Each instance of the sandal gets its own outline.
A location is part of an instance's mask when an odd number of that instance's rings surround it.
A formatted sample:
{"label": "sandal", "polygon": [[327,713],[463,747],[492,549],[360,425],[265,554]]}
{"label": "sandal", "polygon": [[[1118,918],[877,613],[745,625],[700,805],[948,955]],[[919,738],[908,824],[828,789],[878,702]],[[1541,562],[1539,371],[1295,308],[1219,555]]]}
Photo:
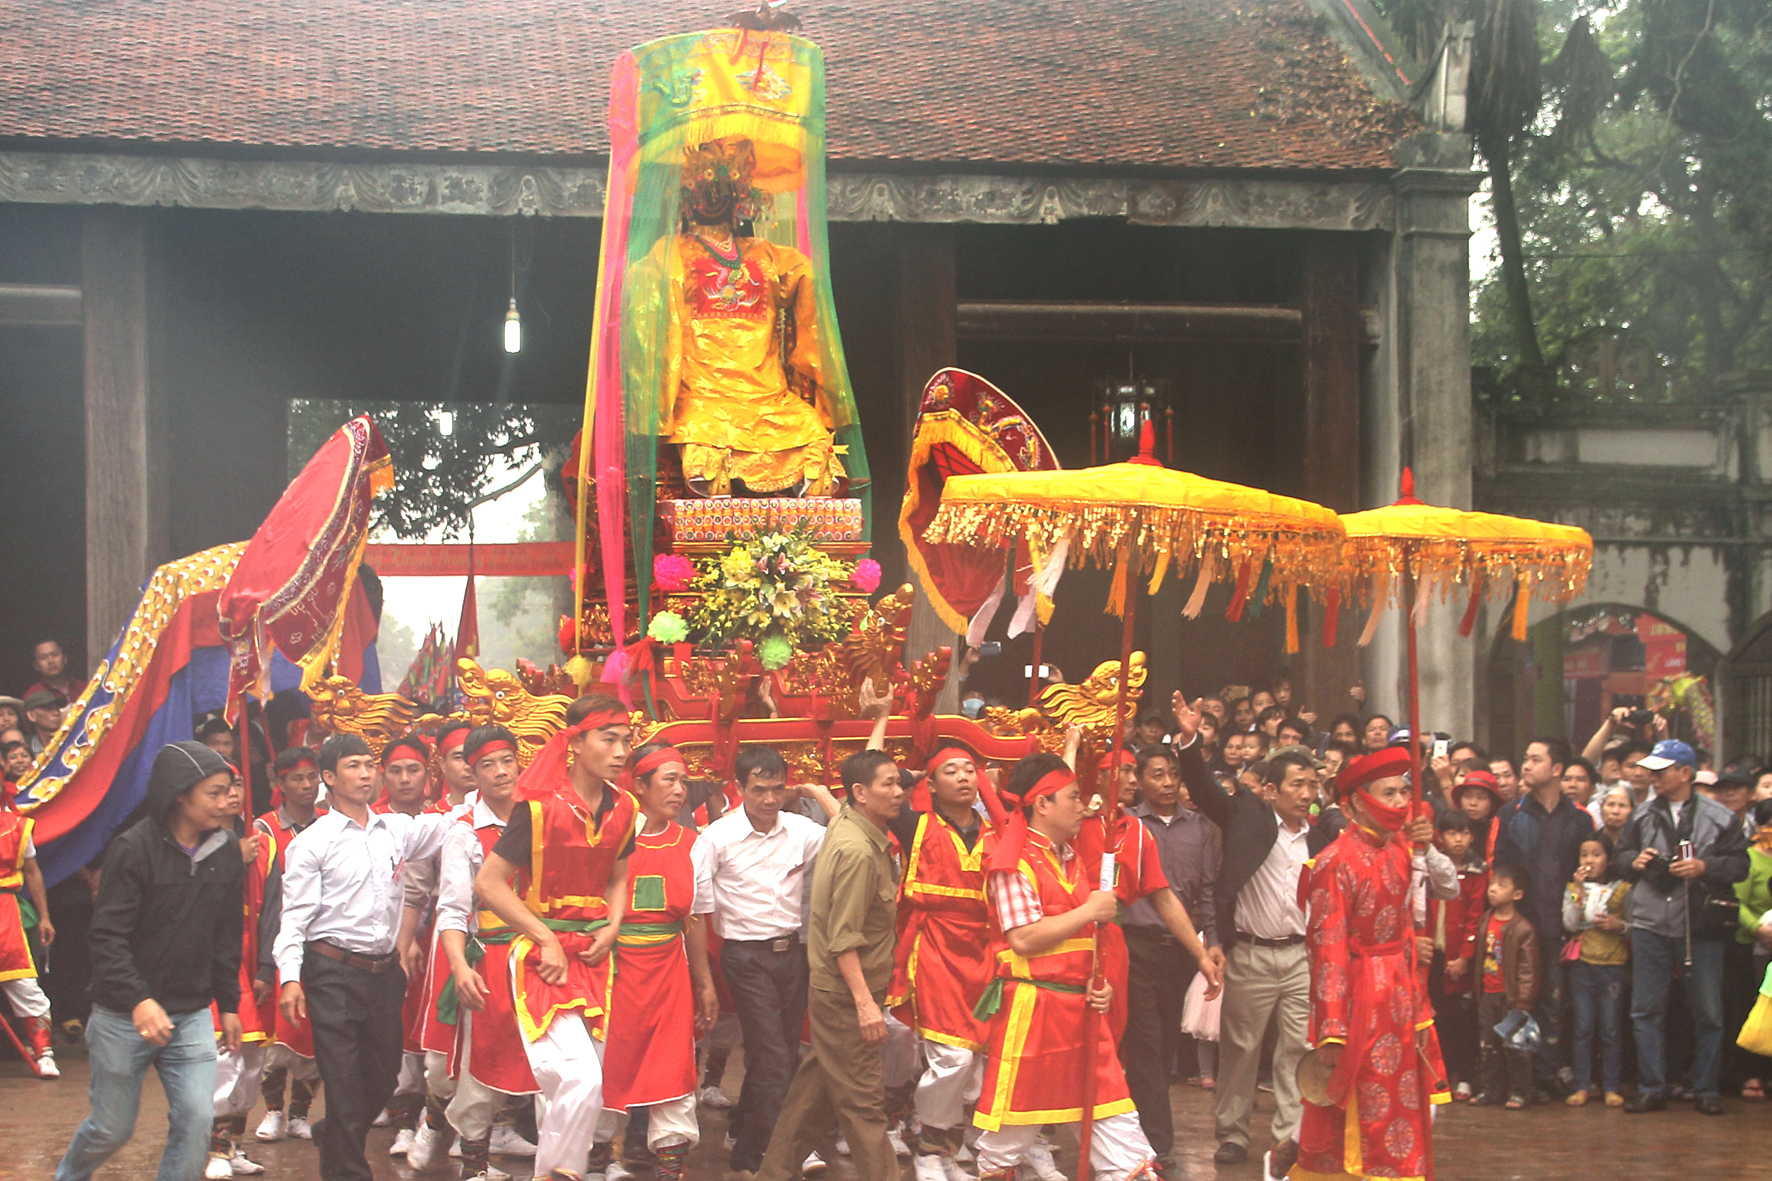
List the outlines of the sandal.
{"label": "sandal", "polygon": [[1744,1099],[1761,1100],[1766,1099],[1766,1094],[1762,1080],[1758,1079],[1749,1079],[1743,1085],[1740,1096]]}
{"label": "sandal", "polygon": [[1621,1093],[1615,1092],[1606,1092],[1604,1102],[1606,1107],[1611,1108],[1620,1108],[1624,1106],[1625,1102],[1625,1098]]}
{"label": "sandal", "polygon": [[1519,1110],[1527,1107],[1527,1102],[1525,1098],[1519,1095],[1510,1095],[1503,1105],[1506,1110]]}
{"label": "sandal", "polygon": [[1589,1100],[1589,1094],[1584,1090],[1576,1090],[1568,1095],[1565,1101],[1566,1105],[1572,1107],[1578,1107],[1585,1106]]}

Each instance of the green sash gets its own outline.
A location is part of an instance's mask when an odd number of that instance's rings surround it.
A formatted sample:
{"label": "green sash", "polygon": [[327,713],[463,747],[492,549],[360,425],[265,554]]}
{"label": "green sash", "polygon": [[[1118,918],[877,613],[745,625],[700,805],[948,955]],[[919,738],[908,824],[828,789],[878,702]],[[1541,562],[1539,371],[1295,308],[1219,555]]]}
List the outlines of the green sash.
{"label": "green sash", "polygon": [[[486,945],[506,946],[513,942],[518,934],[515,929],[508,928],[499,932],[477,935],[468,939],[464,951],[464,958],[470,967],[475,967],[484,958]],[[459,1022],[459,1001],[453,973],[439,991],[435,1012],[439,1023],[454,1026]],[[567,933],[587,933],[609,925],[607,919],[580,921],[559,920],[544,917],[539,920],[552,931]]]}
{"label": "green sash", "polygon": [[[974,1017],[980,1020],[989,1020],[1000,1010],[1005,983],[1011,982],[1000,976],[996,976],[990,981],[973,1011]],[[1061,993],[1072,994],[1084,994],[1087,990],[1082,986],[1042,980],[1015,978],[1012,982]]]}

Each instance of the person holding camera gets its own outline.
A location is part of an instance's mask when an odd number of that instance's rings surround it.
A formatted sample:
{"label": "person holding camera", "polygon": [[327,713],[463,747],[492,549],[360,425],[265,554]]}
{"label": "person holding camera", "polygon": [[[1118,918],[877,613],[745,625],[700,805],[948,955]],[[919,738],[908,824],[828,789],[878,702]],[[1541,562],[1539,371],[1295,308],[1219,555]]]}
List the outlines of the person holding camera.
{"label": "person holding camera", "polygon": [[1724,939],[1733,935],[1739,918],[1731,886],[1746,877],[1749,868],[1745,834],[1732,812],[1693,790],[1696,755],[1687,743],[1670,739],[1659,742],[1641,764],[1653,776],[1654,796],[1638,807],[1624,827],[1614,857],[1614,867],[1632,886],[1632,1019],[1639,1063],[1639,1091],[1624,1106],[1632,1114],[1666,1109],[1665,1047],[1663,1037],[1670,982],[1679,968],[1696,1038],[1692,1086],[1699,1113],[1720,1116],[1719,1071],[1723,1029],[1722,983]]}

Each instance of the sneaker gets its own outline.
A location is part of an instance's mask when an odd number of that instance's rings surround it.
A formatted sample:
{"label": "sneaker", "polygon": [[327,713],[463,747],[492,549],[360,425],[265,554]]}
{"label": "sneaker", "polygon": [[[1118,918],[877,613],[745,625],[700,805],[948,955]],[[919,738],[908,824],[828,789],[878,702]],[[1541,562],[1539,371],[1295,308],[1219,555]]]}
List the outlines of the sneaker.
{"label": "sneaker", "polygon": [[847,1157],[852,1155],[850,1147],[845,1136],[839,1133],[834,1144],[835,1150],[838,1155]]}
{"label": "sneaker", "polygon": [[802,1176],[811,1177],[822,1175],[828,1168],[827,1163],[815,1152],[810,1154],[803,1163]]}
{"label": "sneaker", "polygon": [[486,1171],[483,1175],[486,1181],[512,1181],[512,1175],[499,1169],[489,1164]]}
{"label": "sneaker", "polygon": [[942,1158],[934,1154],[918,1154],[913,1157],[913,1181],[946,1181],[946,1174],[942,1167]]}
{"label": "sneaker", "polygon": [[422,1122],[418,1130],[408,1141],[407,1164],[413,1171],[423,1171],[431,1167],[435,1161],[446,1133],[433,1128],[427,1120]]}
{"label": "sneaker", "polygon": [[1241,1164],[1247,1159],[1248,1153],[1247,1147],[1234,1141],[1226,1140],[1219,1143],[1213,1157],[1214,1164]]}
{"label": "sneaker", "polygon": [[953,1157],[942,1156],[940,1159],[943,1176],[946,1181],[974,1181],[972,1175],[963,1169]]}
{"label": "sneaker", "polygon": [[243,1150],[236,1146],[229,1162],[233,1176],[256,1176],[265,1173],[266,1169],[264,1165],[252,1161],[246,1157]]}
{"label": "sneaker", "polygon": [[256,1129],[255,1136],[259,1141],[272,1142],[283,1140],[287,1134],[285,1113],[281,1110],[268,1110]]}
{"label": "sneaker", "polygon": [[312,1128],[309,1120],[305,1117],[295,1117],[291,1116],[288,1121],[287,1127],[289,1136],[294,1138],[311,1141],[313,1137]]}
{"label": "sneaker", "polygon": [[1473,1097],[1473,1088],[1469,1082],[1459,1082],[1454,1090],[1453,1099],[1458,1102],[1470,1102]]}
{"label": "sneaker", "polygon": [[707,1086],[702,1089],[699,1095],[699,1103],[703,1106],[718,1110],[730,1109],[735,1102],[729,1097],[717,1086]]}
{"label": "sneaker", "polygon": [[1053,1158],[1051,1147],[1044,1137],[1037,1137],[1025,1153],[1023,1162],[1039,1181],[1066,1181],[1065,1175],[1059,1170]]}
{"label": "sneaker", "polygon": [[391,1157],[405,1155],[414,1143],[415,1135],[413,1129],[407,1128],[399,1128],[387,1154]]}
{"label": "sneaker", "polygon": [[447,1155],[453,1159],[459,1159],[462,1155],[460,1134],[458,1134],[454,1136],[449,1148]]}
{"label": "sneaker", "polygon": [[203,1174],[205,1181],[230,1181],[234,1174],[229,1156],[212,1152],[208,1157]]}
{"label": "sneaker", "polygon": [[910,1157],[912,1153],[898,1128],[889,1129],[888,1136],[889,1143],[898,1157]]}
{"label": "sneaker", "polygon": [[1299,1143],[1294,1139],[1288,1139],[1272,1146],[1264,1156],[1264,1175],[1267,1181],[1284,1181],[1296,1163],[1299,1153]]}
{"label": "sneaker", "polygon": [[38,1077],[44,1079],[56,1079],[61,1076],[52,1051],[44,1050],[37,1058],[36,1066]]}
{"label": "sneaker", "polygon": [[611,1160],[604,1173],[605,1181],[629,1181],[635,1176],[626,1166],[623,1161],[618,1158]]}
{"label": "sneaker", "polygon": [[493,1127],[490,1138],[490,1152],[497,1155],[528,1157],[535,1157],[538,1147],[524,1138],[511,1125],[499,1124]]}
{"label": "sneaker", "polygon": [[372,1127],[386,1127],[391,1121],[391,1115],[388,1109],[383,1108],[372,1122]]}
{"label": "sneaker", "polygon": [[1725,1114],[1725,1108],[1719,1096],[1712,1094],[1696,1095],[1695,1110],[1700,1114],[1711,1116],[1720,1116]]}

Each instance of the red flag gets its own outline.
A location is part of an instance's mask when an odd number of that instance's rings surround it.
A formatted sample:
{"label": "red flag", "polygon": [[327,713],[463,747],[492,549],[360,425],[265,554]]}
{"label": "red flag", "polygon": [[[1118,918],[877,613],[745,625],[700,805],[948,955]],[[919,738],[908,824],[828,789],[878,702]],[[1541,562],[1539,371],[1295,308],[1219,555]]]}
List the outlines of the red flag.
{"label": "red flag", "polygon": [[465,658],[477,658],[480,652],[477,616],[477,600],[473,545],[470,540],[467,574],[461,611],[449,674],[452,679],[454,672],[454,660]]}
{"label": "red flag", "polygon": [[219,628],[230,655],[229,721],[236,720],[241,695],[260,686],[273,646],[301,670],[304,690],[318,681],[334,657],[367,535],[372,496],[392,486],[393,472],[385,443],[370,418],[361,415],[342,426],[320,449],[288,488],[246,547],[218,602]]}

